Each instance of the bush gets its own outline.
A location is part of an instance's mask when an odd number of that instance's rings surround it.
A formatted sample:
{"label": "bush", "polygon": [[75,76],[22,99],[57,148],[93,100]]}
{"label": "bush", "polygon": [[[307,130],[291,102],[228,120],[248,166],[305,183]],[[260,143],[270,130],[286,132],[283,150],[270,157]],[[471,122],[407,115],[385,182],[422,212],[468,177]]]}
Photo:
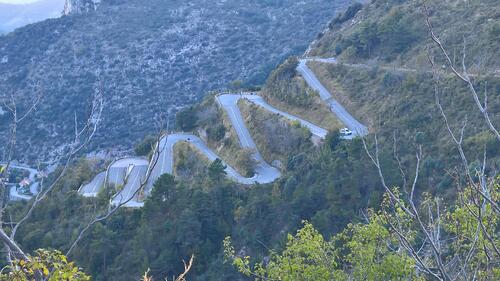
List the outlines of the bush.
{"label": "bush", "polygon": [[37,280],[43,278],[43,280],[54,281],[63,280],[82,281],[86,281],[90,280],[90,277],[81,271],[73,262],[68,262],[67,257],[58,251],[51,251],[40,249],[35,252],[35,256],[30,257],[28,260],[14,260],[12,266],[8,267],[5,273],[0,273],[0,280],[18,281],[33,280]]}
{"label": "bush", "polygon": [[198,120],[197,115],[196,117],[195,111],[193,107],[189,107],[189,108],[183,110],[177,113],[176,118],[176,123],[179,128],[184,131],[190,131],[195,127]]}
{"label": "bush", "polygon": [[331,151],[335,151],[335,150],[340,143],[341,142],[340,133],[337,131],[331,131],[333,132],[329,132],[326,137],[325,144],[329,147]]}
{"label": "bush", "polygon": [[345,12],[340,14],[330,22],[329,27],[331,29],[333,29],[335,25],[338,25],[343,23],[351,19],[356,15],[358,11],[362,9],[363,5],[360,3],[356,2],[347,8]]}
{"label": "bush", "polygon": [[298,61],[297,57],[290,57],[274,71],[270,75],[263,90],[264,94],[278,100],[297,106],[311,106],[312,100],[309,94],[306,90],[307,88],[304,84],[303,80],[296,78],[296,69],[299,62]]}
{"label": "bush", "polygon": [[152,136],[153,135],[148,135],[139,143],[135,146],[134,150],[137,156],[145,156],[149,154],[153,149],[153,148],[155,145],[156,141],[156,137]]}
{"label": "bush", "polygon": [[219,124],[214,127],[211,127],[207,128],[207,135],[210,140],[215,141],[219,141],[225,136],[226,130],[225,126],[223,124]]}
{"label": "bush", "polygon": [[208,169],[209,176],[211,180],[215,182],[219,182],[226,174],[225,169],[227,168],[226,167],[223,163],[218,157],[217,159],[213,161],[210,165]]}
{"label": "bush", "polygon": [[253,157],[253,151],[250,149],[245,149],[238,153],[236,157],[236,165],[241,169],[245,176],[249,177],[253,176],[256,164],[257,164],[254,158]]}

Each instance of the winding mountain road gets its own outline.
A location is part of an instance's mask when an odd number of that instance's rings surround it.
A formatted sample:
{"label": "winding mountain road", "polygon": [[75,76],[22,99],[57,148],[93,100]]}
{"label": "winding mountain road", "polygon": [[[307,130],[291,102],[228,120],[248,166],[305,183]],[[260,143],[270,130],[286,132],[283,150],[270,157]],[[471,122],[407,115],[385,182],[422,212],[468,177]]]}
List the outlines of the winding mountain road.
{"label": "winding mountain road", "polygon": [[[145,160],[140,158],[127,158],[118,160],[112,163],[105,172],[100,173],[89,183],[81,187],[79,191],[83,196],[91,197],[96,196],[99,190],[107,184],[118,186],[124,186],[122,190],[111,199],[111,204],[115,206],[126,201],[125,207],[142,207],[144,203],[137,195],[138,189],[144,186],[144,196],[148,196],[151,192],[155,181],[163,174],[172,174],[174,167],[174,145],[179,142],[187,142],[197,148],[210,162],[221,158],[198,136],[185,133],[169,133],[162,137],[153,158],[149,163]],[[312,134],[320,138],[324,139],[329,131],[308,121],[280,110],[267,103],[262,97],[252,93],[243,93],[239,94],[221,94],[216,97],[216,101],[227,114],[236,133],[241,147],[251,150],[253,158],[256,162],[254,177],[245,177],[225,162],[227,176],[237,182],[242,184],[249,185],[257,183],[262,184],[273,182],[281,176],[280,171],[266,162],[260,153],[246,126],[238,105],[239,99],[244,99],[269,111],[292,121],[296,121],[310,130]],[[353,137],[367,134],[368,129],[345,110],[331,95],[306,64],[310,59],[301,59],[297,69],[303,76],[310,87],[318,91],[322,100],[329,104],[331,110],[353,133]],[[313,59],[319,61],[334,63],[335,59]],[[144,182],[149,172],[148,182]]]}
{"label": "winding mountain road", "polygon": [[299,64],[296,70],[303,76],[307,83],[312,89],[316,90],[319,94],[321,99],[329,105],[330,109],[345,126],[350,129],[353,133],[352,137],[359,136],[365,136],[368,132],[368,128],[351,115],[332,95],[322,84],[313,72],[307,65],[307,61],[317,61],[327,63],[334,63],[337,61],[333,58],[326,59],[316,58],[309,58],[299,60]]}
{"label": "winding mountain road", "polygon": [[29,172],[29,174],[28,179],[29,179],[31,183],[29,187],[30,193],[33,195],[29,195],[21,194],[17,190],[15,185],[11,186],[10,191],[10,199],[13,200],[30,200],[33,196],[38,194],[39,192],[39,183],[36,178],[36,176],[38,172],[38,170],[29,167],[25,165],[11,163],[9,166],[9,169],[13,169],[24,170],[28,172]]}
{"label": "winding mountain road", "polygon": [[310,122],[297,117],[288,113],[282,111],[270,105],[260,96],[253,94],[245,94],[241,97],[255,104],[260,106],[268,111],[279,115],[292,121],[296,121],[300,123],[304,127],[308,128],[312,134],[322,139],[324,139],[328,133],[328,130],[320,127]]}
{"label": "winding mountain road", "polygon": [[85,197],[96,197],[101,188],[104,185],[106,176],[106,172],[102,172],[98,174],[97,174],[92,181],[86,184],[81,186],[78,192]]}
{"label": "winding mountain road", "polygon": [[142,207],[143,203],[138,196],[139,195],[137,191],[141,188],[143,182],[147,174],[148,166],[147,164],[145,165],[132,165],[126,183],[122,190],[114,196],[111,200],[111,205],[116,206],[123,203],[125,207]]}

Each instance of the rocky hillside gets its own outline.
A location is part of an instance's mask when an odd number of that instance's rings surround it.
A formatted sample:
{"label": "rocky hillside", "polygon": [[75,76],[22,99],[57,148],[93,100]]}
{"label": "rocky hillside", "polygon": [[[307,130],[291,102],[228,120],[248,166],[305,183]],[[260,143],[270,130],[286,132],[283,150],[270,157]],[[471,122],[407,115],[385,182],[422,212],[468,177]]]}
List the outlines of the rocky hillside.
{"label": "rocky hillside", "polygon": [[[179,259],[195,255],[195,263],[188,278],[193,281],[218,280],[226,281],[249,280],[248,276],[238,274],[224,256],[223,240],[230,235],[237,255],[254,257],[266,264],[278,257],[267,250],[276,248],[278,253],[286,246],[287,233],[295,233],[303,221],[310,221],[326,238],[341,232],[342,237],[319,254],[334,253],[334,262],[308,262],[301,273],[319,273],[324,277],[290,278],[286,280],[345,280],[329,277],[332,270],[345,270],[347,274],[360,274],[347,280],[416,280],[387,274],[417,267],[416,262],[406,267],[405,248],[395,243],[402,238],[374,239],[372,234],[388,233],[383,226],[357,232],[355,226],[380,210],[401,210],[382,203],[384,188],[360,138],[342,142],[337,133],[337,121],[323,117],[330,113],[296,68],[299,61],[292,56],[273,71],[262,88],[261,95],[272,105],[332,130],[323,142],[313,145],[297,124],[285,122],[277,115],[268,115],[244,101],[239,105],[248,128],[264,158],[281,160],[282,177],[270,184],[259,184],[246,189],[220,175],[220,164],[208,164],[199,152],[186,144],[176,149],[174,176],[166,175],[157,181],[143,208],[135,210],[122,209],[106,220],[96,223],[84,237],[70,258],[96,280],[137,280],[146,270],[157,280],[176,274],[184,268]],[[191,19],[176,25],[155,26],[149,18],[115,17],[114,13],[126,13],[118,8],[129,6],[117,1],[92,14],[67,17],[43,39],[68,47],[62,56],[55,55],[51,44],[40,41],[28,47],[39,51],[30,53],[23,44],[8,47],[11,53],[17,47],[24,56],[7,56],[2,70],[11,74],[3,85],[21,85],[25,94],[44,73],[49,77],[41,86],[55,90],[46,92],[46,100],[32,123],[32,130],[37,133],[50,121],[58,131],[58,119],[71,118],[74,111],[79,110],[97,85],[102,83],[107,97],[107,113],[99,139],[106,146],[120,142],[125,144],[151,126],[153,114],[192,102],[208,88],[223,87],[226,80],[260,81],[279,56],[301,51],[300,45],[287,45],[284,39],[277,39],[277,30],[293,30],[284,37],[297,44],[300,19],[314,2],[305,5],[291,1],[238,2],[238,7],[219,1],[220,9],[200,10],[185,4],[186,13],[172,15]],[[454,264],[454,250],[468,255],[467,243],[454,234],[463,219],[447,222],[455,217],[453,203],[467,182],[463,175],[464,168],[435,102],[434,80],[424,59],[417,65],[429,42],[418,0],[371,0],[363,7],[357,4],[329,22],[331,27],[309,48],[309,54],[326,57],[337,56],[339,60],[310,61],[308,65],[324,86],[358,119],[369,126],[366,146],[374,152],[374,134],[378,139],[380,164],[388,187],[400,187],[405,196],[405,183],[412,184],[417,152],[422,147],[419,175],[414,187],[417,200],[442,202],[443,228],[440,238],[447,264]],[[107,211],[111,189],[91,199],[78,196],[76,190],[98,172],[90,161],[82,160],[74,165],[18,232],[19,243],[30,253],[39,248],[67,249],[83,227],[99,213]],[[494,1],[443,1],[432,1],[431,10],[436,29],[458,57],[463,36],[469,40],[469,59],[490,58],[483,65],[487,71],[498,68],[495,33]],[[485,125],[467,87],[440,66],[439,96],[452,130],[457,133],[467,120],[463,135],[463,148],[470,164],[470,171],[479,171],[486,154],[488,167],[484,172],[487,177],[496,177],[500,166],[500,144]],[[179,114],[179,127],[200,133],[224,160],[241,158],[233,151],[239,144],[223,111],[218,109],[213,95],[207,95],[203,101]],[[485,78],[474,76],[474,85],[480,93],[489,92],[488,105],[494,124],[500,124],[500,80],[494,75]],[[288,7],[297,16],[279,28],[257,29],[255,22],[283,13],[278,7]],[[290,272],[288,260],[303,262],[308,251],[316,252],[318,239],[305,235],[316,246],[306,243],[288,252],[301,257],[285,258],[286,270],[275,272]],[[432,263],[432,252],[425,247],[427,239],[411,241],[427,262]],[[256,19],[239,9],[256,3],[265,16]],[[16,222],[27,212],[20,203],[6,210]],[[13,68],[17,59],[38,67],[36,72]],[[37,30],[27,29],[17,35],[28,43]],[[131,27],[143,25],[158,29],[152,36]],[[200,43],[191,47],[172,47],[179,41]],[[336,248],[342,244],[359,248],[359,255],[348,249]],[[236,19],[253,21],[237,30]],[[219,27],[221,13],[234,14]],[[410,230],[411,237],[426,237],[421,231]],[[165,13],[155,8],[148,8],[148,15]],[[477,235],[476,227],[466,228],[465,234]],[[489,265],[488,254],[476,263]],[[89,60],[97,60],[96,69],[89,69]],[[363,243],[343,241],[357,236]],[[418,222],[410,219],[403,224],[419,226]],[[31,62],[31,56],[51,66]],[[425,211],[436,205],[418,204]],[[324,271],[317,270],[320,263],[326,265]],[[59,114],[45,117],[52,109]],[[147,139],[138,148],[149,147]],[[352,258],[361,259],[359,268]],[[47,21],[44,28],[49,29],[53,24]],[[100,30],[98,42],[94,30]],[[310,16],[305,22],[318,20]],[[468,19],[467,15],[483,15]],[[364,266],[368,271],[356,271]],[[107,24],[114,27],[102,30]]]}
{"label": "rocky hillside", "polygon": [[[348,0],[278,1],[257,0],[249,1],[167,1],[163,0],[141,1],[110,0],[101,2],[96,11],[77,13],[25,27],[0,38],[0,99],[14,95],[20,105],[27,105],[37,90],[43,94],[43,98],[34,115],[21,126],[18,137],[27,145],[20,144],[18,158],[46,158],[49,152],[63,144],[74,129],[74,116],[84,120],[92,95],[101,84],[105,99],[105,114],[91,149],[130,148],[135,141],[154,130],[155,119],[160,115],[172,118],[179,108],[192,104],[208,91],[223,88],[232,80],[242,80],[249,84],[261,84],[270,70],[278,63],[290,55],[301,54],[338,9],[348,4]],[[1,117],[0,128],[2,142],[6,135],[9,115],[5,114]]]}
{"label": "rocky hillside", "polygon": [[[432,42],[428,36],[424,14],[423,1],[393,0],[375,0],[369,2],[361,9],[361,5],[356,5],[347,12],[331,21],[328,29],[319,40],[313,44],[310,55],[333,56],[353,62],[385,63],[422,68],[429,67],[425,48]],[[465,40],[466,55],[466,61],[471,71],[480,72],[499,72],[500,58],[499,60],[500,47],[497,43],[500,39],[500,12],[498,8],[498,1],[493,0],[477,1],[447,1],[428,1],[428,12],[432,19],[432,25],[443,43],[452,53],[453,58],[456,63],[460,63],[462,58],[461,54]]]}
{"label": "rocky hillside", "polygon": [[[400,156],[409,168],[414,161],[414,153],[420,144],[425,149],[424,165],[426,173],[430,175],[426,188],[455,194],[455,190],[449,190],[451,178],[443,175],[443,169],[460,168],[458,156],[436,102],[432,68],[427,57],[427,49],[436,62],[440,80],[437,92],[452,129],[457,132],[466,124],[463,137],[463,145],[471,162],[481,163],[485,150],[492,167],[498,167],[500,163],[498,142],[487,126],[476,104],[467,84],[452,75],[441,53],[429,37],[422,1],[414,0],[375,0],[364,5],[354,6],[330,22],[329,27],[316,42],[312,44],[308,52],[312,56],[337,57],[339,64],[311,62],[310,66],[321,81],[352,114],[368,125],[371,133],[377,133],[379,142],[385,151],[392,153],[395,137],[402,150]],[[434,1],[427,6],[434,31],[443,43],[456,67],[462,72],[463,43],[466,42],[465,61],[474,86],[482,101],[484,92],[488,94],[488,111],[493,124],[499,124],[500,101],[499,97],[500,81],[498,74],[500,52],[498,43],[500,26],[498,22],[498,2],[486,0],[478,2]]]}

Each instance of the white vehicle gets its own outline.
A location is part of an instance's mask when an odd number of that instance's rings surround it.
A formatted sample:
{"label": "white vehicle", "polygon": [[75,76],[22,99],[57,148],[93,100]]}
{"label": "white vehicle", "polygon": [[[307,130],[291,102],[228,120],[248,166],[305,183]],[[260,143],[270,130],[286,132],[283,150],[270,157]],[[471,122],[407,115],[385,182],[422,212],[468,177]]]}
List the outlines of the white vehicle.
{"label": "white vehicle", "polygon": [[340,130],[340,134],[344,136],[348,136],[352,135],[352,131],[347,128],[344,128]]}

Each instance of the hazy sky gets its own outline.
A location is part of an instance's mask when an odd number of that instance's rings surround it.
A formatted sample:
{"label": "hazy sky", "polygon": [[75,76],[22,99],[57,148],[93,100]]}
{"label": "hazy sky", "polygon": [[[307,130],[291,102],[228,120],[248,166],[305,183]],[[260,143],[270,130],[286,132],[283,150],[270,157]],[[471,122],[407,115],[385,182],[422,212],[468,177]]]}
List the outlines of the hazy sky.
{"label": "hazy sky", "polygon": [[[56,18],[61,16],[61,12],[63,9],[65,0],[0,0],[1,7],[0,10],[0,35],[12,31],[16,28],[22,27],[22,26],[44,20],[48,18]],[[14,5],[10,8],[5,8],[5,3],[12,4],[20,4],[18,5]],[[27,3],[33,3],[28,5]]]}
{"label": "hazy sky", "polygon": [[0,3],[5,3],[16,4],[20,4],[34,2],[39,1],[37,0],[0,0]]}

